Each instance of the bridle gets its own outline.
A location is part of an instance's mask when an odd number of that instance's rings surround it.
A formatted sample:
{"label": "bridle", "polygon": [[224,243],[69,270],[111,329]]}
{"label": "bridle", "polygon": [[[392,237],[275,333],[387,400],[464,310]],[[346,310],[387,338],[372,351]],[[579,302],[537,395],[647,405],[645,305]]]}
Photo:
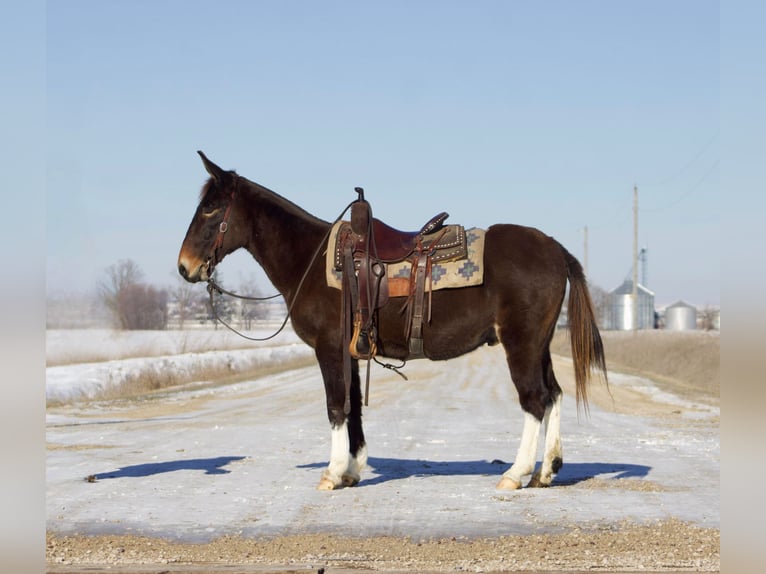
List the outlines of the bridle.
{"label": "bridle", "polygon": [[213,246],[213,253],[210,257],[216,260],[216,264],[218,261],[217,252],[223,246],[224,235],[228,229],[228,222],[234,197],[234,193],[232,191],[231,197],[223,218],[219,225],[219,231]]}
{"label": "bridle", "polygon": [[234,190],[231,191],[228,204],[224,212],[224,215],[219,225],[217,236],[213,245],[211,254],[206,261],[208,274],[209,278],[212,278],[212,274],[215,267],[220,261],[218,254],[223,245],[224,239],[229,226],[228,223],[234,199],[238,186],[238,178],[235,177]]}
{"label": "bridle", "polygon": [[216,320],[233,332],[246,339],[253,341],[265,341],[274,338],[285,328],[302,287],[311,269],[328,241],[333,225],[342,218],[351,207],[353,202],[348,205],[329,227],[327,232],[317,247],[297,286],[293,299],[287,310],[286,316],[277,331],[266,337],[261,338],[251,337],[242,333],[227,323],[218,313],[213,301],[214,293],[223,294],[239,299],[253,301],[264,301],[274,299],[282,296],[281,292],[265,297],[256,297],[240,295],[225,289],[216,283],[213,277],[213,270],[220,261],[218,254],[223,245],[224,237],[228,229],[228,222],[239,181],[236,177],[233,190],[222,220],[219,225],[219,230],[212,248],[212,254],[207,258],[208,283],[207,288],[211,310]]}
{"label": "bridle", "polygon": [[228,224],[234,199],[238,186],[239,180],[235,177],[234,189],[230,194],[229,202],[225,209],[223,217],[219,225],[218,232],[212,248],[211,254],[206,261],[208,277],[207,282],[207,290],[209,294],[209,302],[212,313],[217,321],[238,335],[246,339],[254,341],[265,341],[276,337],[284,328],[289,318],[289,309],[287,315],[278,330],[270,336],[262,338],[251,337],[239,331],[230,325],[219,315],[214,302],[214,293],[223,294],[243,300],[256,301],[264,301],[273,299],[283,296],[279,293],[265,297],[258,297],[241,295],[227,290],[216,283],[213,277],[213,272],[220,260],[218,254],[223,245],[224,239],[229,226]]}

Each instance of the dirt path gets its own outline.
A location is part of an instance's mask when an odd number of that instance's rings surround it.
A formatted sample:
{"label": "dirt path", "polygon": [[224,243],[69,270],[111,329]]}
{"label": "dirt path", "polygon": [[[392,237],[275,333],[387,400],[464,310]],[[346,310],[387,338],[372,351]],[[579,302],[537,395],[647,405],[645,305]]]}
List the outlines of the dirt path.
{"label": "dirt path", "polygon": [[416,542],[409,539],[380,537],[356,538],[327,535],[296,535],[267,540],[226,537],[207,544],[178,544],[159,539],[124,536],[82,537],[48,537],[49,573],[96,572],[95,568],[116,572],[253,572],[316,571],[323,567],[328,574],[357,570],[371,570],[385,572],[433,572],[466,571],[470,572],[621,571],[667,572],[720,570],[720,538],[718,530],[702,529],[674,521],[668,521],[648,526],[625,525],[600,532],[573,531],[560,535],[507,536],[484,539],[444,539]]}

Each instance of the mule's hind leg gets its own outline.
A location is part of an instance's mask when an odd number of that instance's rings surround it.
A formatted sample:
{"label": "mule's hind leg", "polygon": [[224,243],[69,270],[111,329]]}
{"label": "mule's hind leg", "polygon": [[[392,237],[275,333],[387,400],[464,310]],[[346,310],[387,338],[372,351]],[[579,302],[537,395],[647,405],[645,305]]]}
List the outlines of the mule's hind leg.
{"label": "mule's hind leg", "polygon": [[550,486],[554,474],[558,472],[563,464],[562,450],[560,436],[560,428],[561,404],[562,396],[560,393],[548,408],[544,416],[543,423],[545,430],[545,449],[541,466],[532,476],[528,485],[530,487],[545,487]]}
{"label": "mule's hind leg", "polygon": [[546,408],[543,420],[543,425],[545,429],[545,440],[543,460],[540,468],[533,475],[528,486],[533,487],[545,487],[550,486],[554,474],[559,471],[563,464],[563,460],[560,431],[562,392],[554,373],[549,351],[545,351],[544,356],[544,364],[545,384],[552,397],[552,401]]}
{"label": "mule's hind leg", "polygon": [[504,473],[496,488],[503,490],[513,490],[521,488],[522,482],[522,477],[531,473],[534,469],[537,448],[541,421],[532,414],[528,412],[524,412],[524,425],[519,448],[514,462],[510,469]]}
{"label": "mule's hind leg", "polygon": [[[554,408],[555,402],[546,378],[550,361],[548,354],[548,366],[539,345],[532,336],[524,340],[512,339],[501,331],[500,338],[505,348],[512,379],[518,393],[519,401],[524,413],[524,425],[518,451],[514,462],[510,469],[504,473],[497,486],[498,489],[513,490],[521,487],[523,477],[534,472],[541,425],[545,420],[547,429],[555,430],[557,435],[559,407]],[[537,478],[533,477],[534,487],[543,480],[536,474]],[[553,453],[553,439],[551,438],[551,453]],[[546,448],[548,434],[546,429]]]}

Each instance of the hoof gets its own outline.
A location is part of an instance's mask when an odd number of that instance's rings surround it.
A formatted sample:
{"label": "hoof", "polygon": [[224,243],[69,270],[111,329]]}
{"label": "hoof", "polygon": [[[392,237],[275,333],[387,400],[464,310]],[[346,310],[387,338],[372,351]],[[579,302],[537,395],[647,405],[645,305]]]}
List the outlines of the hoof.
{"label": "hoof", "polygon": [[521,488],[521,483],[504,476],[501,479],[496,486],[496,489],[501,490],[516,490]]}
{"label": "hoof", "polygon": [[545,483],[541,481],[539,475],[534,475],[530,480],[527,487],[534,488],[542,488],[549,487],[551,483]]}
{"label": "hoof", "polygon": [[331,491],[336,489],[336,486],[333,481],[326,477],[323,477],[317,487],[317,490],[322,491]]}
{"label": "hoof", "polygon": [[552,462],[552,472],[557,474],[563,465],[563,461],[561,457],[555,457]]}
{"label": "hoof", "polygon": [[356,476],[348,475],[343,475],[342,480],[342,485],[345,487],[351,487],[355,486],[359,483],[360,477]]}

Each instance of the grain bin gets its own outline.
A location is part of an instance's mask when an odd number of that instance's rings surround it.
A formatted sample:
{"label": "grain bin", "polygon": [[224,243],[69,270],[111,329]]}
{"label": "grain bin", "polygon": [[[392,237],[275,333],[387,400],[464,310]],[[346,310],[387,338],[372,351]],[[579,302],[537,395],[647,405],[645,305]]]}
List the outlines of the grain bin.
{"label": "grain bin", "polygon": [[680,331],[695,330],[697,327],[697,308],[682,301],[679,301],[667,307],[665,313],[665,329],[672,331]]}
{"label": "grain bin", "polygon": [[609,329],[618,330],[631,330],[635,328],[640,329],[653,329],[655,324],[654,299],[654,293],[640,284],[637,285],[638,307],[638,313],[635,319],[632,297],[632,280],[626,279],[622,285],[610,292],[609,312],[607,324]]}

